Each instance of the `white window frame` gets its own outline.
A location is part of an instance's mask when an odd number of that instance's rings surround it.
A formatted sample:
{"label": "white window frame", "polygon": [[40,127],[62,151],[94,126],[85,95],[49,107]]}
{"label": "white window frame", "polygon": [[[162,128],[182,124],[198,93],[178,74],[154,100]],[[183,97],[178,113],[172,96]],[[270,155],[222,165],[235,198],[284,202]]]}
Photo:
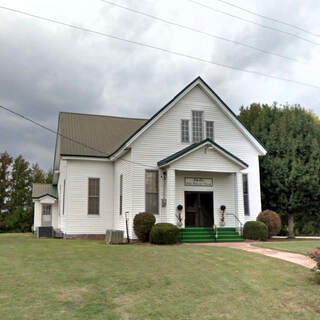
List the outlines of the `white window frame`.
{"label": "white window frame", "polygon": [[[249,183],[248,174],[243,174],[242,177],[243,191],[243,195],[244,211],[244,215],[246,216],[250,216],[250,212],[249,195]],[[246,187],[245,184],[245,179],[246,181]],[[245,194],[245,190],[246,188],[246,192]],[[246,179],[243,178],[246,177]]]}
{"label": "white window frame", "polygon": [[[215,137],[214,130],[214,121],[205,121],[206,123],[206,136],[207,140],[208,138],[213,141],[214,141],[214,135]],[[212,135],[210,138],[208,132],[209,127],[208,129],[208,124],[212,125]]]}
{"label": "white window frame", "polygon": [[[203,124],[204,120],[204,112],[200,110],[192,110],[192,139],[193,143],[197,143],[203,140],[203,136],[204,126]],[[198,115],[196,114],[201,115],[201,117],[200,122],[197,118],[199,116],[195,116]],[[200,127],[200,128],[198,127],[199,125]]]}
{"label": "white window frame", "polygon": [[[100,188],[101,190],[100,178],[94,177],[89,177],[88,180],[88,212],[88,216],[96,216],[100,215]],[[93,180],[97,180],[98,182],[98,195],[90,195],[90,182],[91,178]],[[90,198],[97,198],[98,200],[98,213],[94,213],[90,212]]]}
{"label": "white window frame", "polygon": [[[190,123],[189,119],[181,119],[181,142],[184,143],[190,143],[190,128],[189,121]],[[185,132],[187,136],[187,139],[184,140],[184,136]],[[184,126],[184,122],[188,123],[187,124],[186,129]]]}

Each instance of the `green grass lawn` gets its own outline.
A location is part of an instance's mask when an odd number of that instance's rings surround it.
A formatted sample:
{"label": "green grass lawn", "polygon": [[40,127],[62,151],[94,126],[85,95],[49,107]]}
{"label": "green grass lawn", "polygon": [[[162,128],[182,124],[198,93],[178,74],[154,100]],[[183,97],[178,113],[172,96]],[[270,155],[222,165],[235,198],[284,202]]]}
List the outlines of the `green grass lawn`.
{"label": "green grass lawn", "polygon": [[235,319],[239,320],[270,319],[316,319],[320,318],[319,292],[320,288],[310,270],[287,262],[240,250],[215,247],[187,245],[168,246],[124,245],[105,246],[102,241],[76,240],[39,240],[30,235],[2,234],[0,238],[0,319],[7,320],[20,319],[50,320],[65,319],[69,320],[124,319],[184,319]]}
{"label": "green grass lawn", "polygon": [[281,251],[285,251],[289,252],[298,253],[305,255],[307,255],[318,247],[320,247],[320,240],[284,240],[282,241],[274,241],[262,243],[254,244],[255,246],[272,249]]}

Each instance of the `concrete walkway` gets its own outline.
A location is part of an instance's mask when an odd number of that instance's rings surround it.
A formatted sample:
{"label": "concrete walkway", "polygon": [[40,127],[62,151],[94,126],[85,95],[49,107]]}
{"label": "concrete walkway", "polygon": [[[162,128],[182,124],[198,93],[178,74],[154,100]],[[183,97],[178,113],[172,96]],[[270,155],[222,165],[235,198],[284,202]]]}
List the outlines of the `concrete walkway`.
{"label": "concrete walkway", "polygon": [[311,259],[307,256],[300,254],[286,252],[263,248],[258,247],[251,245],[254,243],[258,243],[260,242],[255,242],[249,241],[251,242],[217,243],[199,243],[196,245],[201,245],[232,248],[256,253],[283,260],[297,264],[312,269],[317,263]]}

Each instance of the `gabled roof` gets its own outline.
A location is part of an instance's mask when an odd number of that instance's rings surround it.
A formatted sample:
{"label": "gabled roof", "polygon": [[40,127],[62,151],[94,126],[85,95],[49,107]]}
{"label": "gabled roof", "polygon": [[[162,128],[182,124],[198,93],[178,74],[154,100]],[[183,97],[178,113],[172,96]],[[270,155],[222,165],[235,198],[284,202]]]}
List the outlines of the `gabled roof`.
{"label": "gabled roof", "polygon": [[[206,83],[201,77],[197,77],[148,120],[144,119],[128,118],[85,114],[60,112],[59,116],[58,131],[62,136],[57,136],[55,160],[54,169],[58,169],[56,164],[61,156],[99,157],[114,160],[136,139],[190,91],[197,85],[203,89],[220,107],[222,110],[247,138],[254,146],[258,151],[260,155],[266,155],[266,150],[262,145],[249,131],[240,121],[233,112],[223,101]],[[64,136],[68,137],[68,139],[62,137]]]}
{"label": "gabled roof", "polygon": [[45,196],[50,196],[56,199],[58,199],[58,196],[57,187],[50,184],[43,184],[35,183],[33,184],[32,193],[32,197],[33,199],[37,199],[41,198]]}
{"label": "gabled roof", "polygon": [[243,161],[213,141],[209,139],[206,139],[202,141],[201,142],[192,144],[181,150],[169,156],[162,160],[157,163],[159,167],[167,166],[168,165],[173,162],[190,153],[206,145],[211,145],[214,149],[228,158],[240,166],[244,169],[248,167],[248,164]]}
{"label": "gabled roof", "polygon": [[260,155],[265,155],[267,152],[263,145],[261,143],[246,127],[238,118],[235,114],[225,103],[201,77],[198,77],[195,79],[183,89],[172,99],[156,113],[147,121],[120,146],[117,150],[110,155],[111,158],[116,156],[123,150],[127,147],[137,138],[149,127],[156,121],[172,107],[197,85],[201,87],[211,98],[218,102],[218,104],[231,121],[234,123],[253,145],[256,148]]}
{"label": "gabled roof", "polygon": [[[61,112],[59,116],[59,132],[62,136],[59,137],[60,141],[60,155],[98,157],[107,157],[111,154],[139,128],[148,121],[146,119],[142,119],[118,117],[86,114]],[[68,139],[64,138],[63,136],[70,138]],[[76,142],[75,141],[81,142],[81,144]]]}

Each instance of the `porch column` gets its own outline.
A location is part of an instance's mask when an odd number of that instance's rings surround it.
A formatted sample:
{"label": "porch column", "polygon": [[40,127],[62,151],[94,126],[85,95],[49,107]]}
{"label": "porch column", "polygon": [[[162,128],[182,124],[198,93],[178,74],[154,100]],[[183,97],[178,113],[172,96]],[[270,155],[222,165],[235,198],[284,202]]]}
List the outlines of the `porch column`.
{"label": "porch column", "polygon": [[236,174],[235,172],[235,202],[236,214],[243,225],[245,222],[244,210],[243,191],[243,185],[242,174],[241,172],[237,172]]}
{"label": "porch column", "polygon": [[175,218],[176,210],[176,198],[175,194],[176,190],[176,185],[175,181],[176,179],[175,174],[175,170],[173,169],[168,169],[167,172],[167,217],[166,222],[169,223],[176,225],[176,216]]}

